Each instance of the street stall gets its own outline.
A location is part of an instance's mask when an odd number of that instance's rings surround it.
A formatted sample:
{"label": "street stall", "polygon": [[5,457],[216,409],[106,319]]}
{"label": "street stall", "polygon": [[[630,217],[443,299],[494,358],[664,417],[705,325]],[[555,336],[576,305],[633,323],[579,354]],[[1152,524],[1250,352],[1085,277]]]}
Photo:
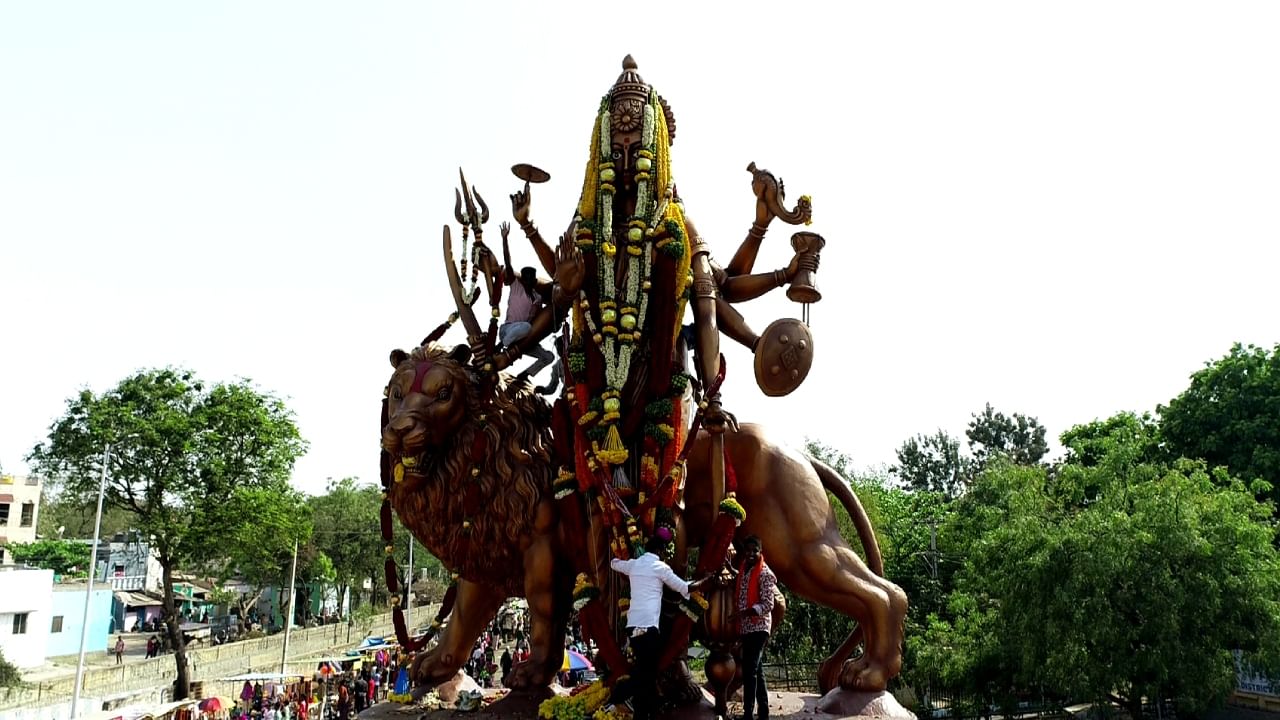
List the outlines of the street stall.
{"label": "street stall", "polygon": [[300,701],[309,706],[315,690],[315,683],[309,676],[298,673],[253,672],[220,679],[226,683],[243,683],[237,695],[238,701],[234,707],[244,712],[261,711],[264,705],[297,705]]}

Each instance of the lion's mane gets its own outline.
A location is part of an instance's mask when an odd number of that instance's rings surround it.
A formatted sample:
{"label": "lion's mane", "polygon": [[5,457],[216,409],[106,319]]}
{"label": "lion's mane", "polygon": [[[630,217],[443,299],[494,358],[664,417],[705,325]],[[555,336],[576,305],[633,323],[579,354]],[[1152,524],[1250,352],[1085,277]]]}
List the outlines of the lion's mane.
{"label": "lion's mane", "polygon": [[[406,363],[427,359],[466,381],[466,417],[446,443],[425,453],[419,466],[394,485],[389,500],[404,524],[445,566],[465,579],[505,590],[508,595],[523,596],[523,552],[531,538],[535,507],[541,499],[550,497],[552,480],[550,409],[544,400],[524,387],[508,393],[504,387],[491,394],[492,402],[482,410],[481,384],[468,368],[451,358],[445,350],[433,344],[415,349]],[[477,461],[472,459],[479,433],[484,433],[485,443]]]}

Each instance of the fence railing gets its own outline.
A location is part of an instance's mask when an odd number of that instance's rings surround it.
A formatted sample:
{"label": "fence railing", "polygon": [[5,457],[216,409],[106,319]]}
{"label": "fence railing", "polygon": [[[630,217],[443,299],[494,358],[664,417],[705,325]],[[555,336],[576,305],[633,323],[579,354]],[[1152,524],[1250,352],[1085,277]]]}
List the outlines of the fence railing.
{"label": "fence railing", "polygon": [[110,576],[105,579],[110,585],[113,590],[130,591],[144,589],[146,579],[146,575],[136,575],[132,576]]}
{"label": "fence railing", "polygon": [[[1029,718],[1064,717],[1070,715],[1064,709],[1065,704],[1059,699],[1041,695],[998,698],[994,696],[948,690],[935,683],[929,683],[923,686],[904,684],[892,689],[894,694],[903,705],[914,712],[920,720],[962,720],[981,718]],[[818,693],[817,677],[819,662],[797,662],[793,663],[767,663],[762,667],[769,690]],[[1171,716],[1166,707],[1162,717],[1167,720]],[[1154,719],[1157,715],[1154,707],[1150,715]]]}

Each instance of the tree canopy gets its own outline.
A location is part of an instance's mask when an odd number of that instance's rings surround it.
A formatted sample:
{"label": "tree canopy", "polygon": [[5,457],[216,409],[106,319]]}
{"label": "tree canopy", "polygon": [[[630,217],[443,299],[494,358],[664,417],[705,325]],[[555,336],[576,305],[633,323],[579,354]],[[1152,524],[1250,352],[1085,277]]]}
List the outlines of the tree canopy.
{"label": "tree canopy", "polygon": [[1159,462],[1149,459],[1150,435],[1142,419],[1129,414],[1069,431],[1062,438],[1072,454],[1056,471],[1004,462],[989,466],[959,503],[944,529],[949,541],[968,548],[946,611],[930,618],[927,633],[912,640],[925,666],[941,677],[972,688],[1006,687],[1008,693],[1040,687],[1078,699],[1121,701],[1134,713],[1142,698],[1173,697],[1199,713],[1229,693],[1236,679],[1231,649],[1240,649],[1263,666],[1275,669],[1280,646],[1280,559],[1274,546],[1269,507],[1256,501],[1243,483],[1194,459]]}
{"label": "tree canopy", "polygon": [[213,540],[242,532],[241,524],[255,522],[250,514],[227,511],[240,505],[247,491],[285,491],[293,464],[306,447],[284,402],[251,386],[247,381],[206,385],[187,370],[168,368],[135,372],[101,395],[86,389],[67,401],[66,413],[52,424],[47,440],[35,446],[28,458],[39,473],[60,479],[69,491],[82,495],[96,493],[104,447],[111,445],[105,501],[131,513],[140,532],[154,538],[154,547],[163,570],[167,627],[176,657],[178,697],[187,696],[189,677],[173,599],[172,573],[178,567],[200,567],[221,557],[225,544]]}
{"label": "tree canopy", "polygon": [[1176,455],[1203,459],[1212,466],[1226,466],[1232,475],[1248,482],[1260,479],[1268,484],[1254,487],[1260,497],[1266,497],[1280,504],[1280,344],[1269,351],[1255,346],[1235,344],[1225,357],[1211,362],[1193,374],[1188,389],[1159,409],[1161,434],[1170,451]]}
{"label": "tree canopy", "polygon": [[381,505],[381,490],[372,484],[360,484],[356,478],[344,478],[330,482],[325,494],[308,498],[316,532],[315,539],[316,547],[330,559],[340,595],[351,587],[360,588],[365,579],[374,578],[374,588],[378,587],[385,557],[384,544],[380,534],[379,513]]}
{"label": "tree canopy", "polygon": [[1046,430],[1036,418],[1016,413],[1010,416],[995,410],[988,402],[983,411],[973,414],[966,430],[968,455],[962,451],[960,441],[941,429],[930,435],[918,435],[905,441],[897,451],[897,462],[889,471],[901,484],[909,489],[943,494],[949,497],[959,496],[988,463],[998,458],[1006,458],[1016,464],[1033,465],[1041,462],[1047,453]]}
{"label": "tree canopy", "polygon": [[86,576],[89,569],[91,551],[89,546],[83,543],[58,539],[40,539],[30,543],[12,542],[6,545],[14,560],[31,566],[53,570],[56,575]]}

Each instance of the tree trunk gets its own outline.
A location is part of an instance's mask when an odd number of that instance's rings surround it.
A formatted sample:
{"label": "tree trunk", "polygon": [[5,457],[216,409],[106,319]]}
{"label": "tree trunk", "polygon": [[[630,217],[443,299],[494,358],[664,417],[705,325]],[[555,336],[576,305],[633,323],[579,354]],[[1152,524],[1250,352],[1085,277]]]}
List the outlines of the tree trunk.
{"label": "tree trunk", "polygon": [[287,625],[283,624],[288,622],[287,617],[287,605],[292,605],[291,601],[287,604],[285,600],[288,590],[282,587],[278,589],[276,609],[280,616],[281,622],[280,628],[283,630]]}
{"label": "tree trunk", "polygon": [[250,609],[256,605],[264,591],[260,586],[251,594],[242,595],[237,602],[238,617],[241,631],[247,631],[249,627],[248,613]]}
{"label": "tree trunk", "polygon": [[[304,627],[308,626],[313,615],[312,609],[316,587],[309,583],[304,586],[302,593],[304,601],[299,610],[300,620],[300,626]],[[320,587],[321,597],[321,604],[323,604],[323,596],[325,592],[325,586],[322,584],[316,584]]]}
{"label": "tree trunk", "polygon": [[174,652],[176,667],[176,678],[174,684],[174,699],[178,700],[187,699],[190,691],[190,679],[185,642],[180,627],[173,588],[173,561],[168,558],[161,558],[163,585],[163,606],[165,614],[165,628]]}

